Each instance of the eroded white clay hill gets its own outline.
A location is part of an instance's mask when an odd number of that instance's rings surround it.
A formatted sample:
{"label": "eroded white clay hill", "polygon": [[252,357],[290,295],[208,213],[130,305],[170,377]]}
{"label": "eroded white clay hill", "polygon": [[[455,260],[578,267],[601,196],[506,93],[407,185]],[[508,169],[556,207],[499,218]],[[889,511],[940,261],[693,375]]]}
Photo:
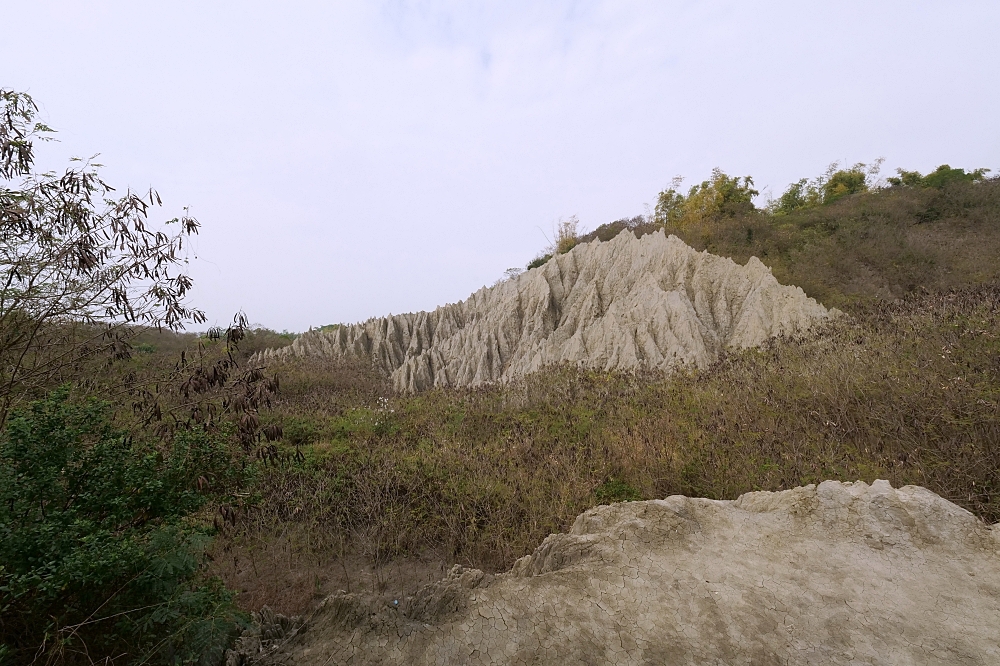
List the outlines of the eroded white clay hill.
{"label": "eroded white clay hill", "polygon": [[[502,665],[629,664],[700,665],[1000,664],[1000,525],[990,528],[967,511],[916,485],[893,489],[885,480],[867,484],[827,482],[786,491],[749,493],[732,502],[682,497],[597,507],[578,517],[570,533],[549,536],[531,555],[519,560],[509,572],[496,576],[458,567],[445,579],[396,604],[343,592],[328,598],[303,631],[278,632],[264,645],[265,662],[319,666],[331,664]],[[248,635],[228,660],[262,656],[261,641]]]}
{"label": "eroded white clay hill", "polygon": [[495,286],[481,289],[462,302],[440,307],[433,311],[394,315],[329,330],[313,331],[299,337],[290,347],[265,352],[266,359],[308,356],[371,358],[376,367],[390,374],[396,390],[415,391],[440,386],[466,386],[520,377],[551,364],[567,362],[601,370],[671,369],[679,365],[706,367],[725,349],[753,347],[774,336],[803,332],[832,314],[797,287],[780,285],[765,265],[753,257],[743,267],[726,258],[695,251],[678,238],[659,232],[639,238],[624,232],[611,241],[582,244],[539,267]]}

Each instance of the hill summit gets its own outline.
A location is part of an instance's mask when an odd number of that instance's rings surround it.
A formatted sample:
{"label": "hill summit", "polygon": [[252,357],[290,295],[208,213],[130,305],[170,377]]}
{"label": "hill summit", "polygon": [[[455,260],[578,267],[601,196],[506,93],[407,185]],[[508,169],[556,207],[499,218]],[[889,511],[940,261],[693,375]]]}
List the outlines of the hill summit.
{"label": "hill summit", "polygon": [[264,351],[265,360],[298,357],[370,358],[377,368],[389,374],[395,389],[412,392],[434,387],[467,386],[518,378],[551,364],[568,363],[599,370],[672,369],[682,366],[707,367],[726,349],[752,348],[773,337],[805,331],[837,312],[823,307],[798,287],[780,285],[767,267],[754,256],[743,267],[730,259],[695,250],[676,237],[660,231],[639,238],[624,232],[607,242],[595,241],[580,245],[540,266],[496,285],[480,289],[464,301],[424,312],[385,316],[361,323],[311,331],[286,348]]}

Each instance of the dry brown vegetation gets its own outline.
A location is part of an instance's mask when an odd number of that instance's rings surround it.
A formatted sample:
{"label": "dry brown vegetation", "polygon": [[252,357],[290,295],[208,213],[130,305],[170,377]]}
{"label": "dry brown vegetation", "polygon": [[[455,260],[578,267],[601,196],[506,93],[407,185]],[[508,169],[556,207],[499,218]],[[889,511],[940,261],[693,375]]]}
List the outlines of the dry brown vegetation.
{"label": "dry brown vegetation", "polygon": [[774,218],[757,214],[718,220],[713,228],[687,228],[684,240],[741,260],[758,253],[785,282],[800,283],[812,294],[850,313],[810,338],[777,340],[764,349],[731,354],[707,370],[671,376],[599,373],[554,367],[516,384],[461,390],[435,390],[412,396],[391,395],[384,380],[362,366],[299,361],[279,368],[283,391],[263,420],[283,424],[282,454],[261,466],[237,522],[216,542],[216,569],[251,608],[265,601],[289,613],[305,610],[317,594],[359,584],[387,594],[405,591],[405,576],[392,571],[435,571],[435,563],[456,562],[499,571],[530,551],[549,533],[566,529],[577,514],[593,504],[680,494],[730,499],[750,490],[777,490],[825,480],[888,479],[895,485],[921,484],[992,522],[1000,518],[1000,270],[1000,182],[988,181],[956,193],[900,189],[848,198],[820,209]]}

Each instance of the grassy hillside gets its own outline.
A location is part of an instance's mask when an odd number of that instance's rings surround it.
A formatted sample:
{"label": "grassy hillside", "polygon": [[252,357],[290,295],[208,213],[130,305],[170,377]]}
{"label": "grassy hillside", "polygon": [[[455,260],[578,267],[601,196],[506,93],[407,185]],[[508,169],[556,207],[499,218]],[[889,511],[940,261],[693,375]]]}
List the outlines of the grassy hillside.
{"label": "grassy hillside", "polygon": [[[291,612],[307,607],[313,595],[369,566],[373,585],[388,585],[390,564],[421,555],[498,571],[533,549],[548,533],[567,529],[576,514],[593,504],[682,494],[731,499],[749,490],[778,490],[832,478],[924,485],[992,522],[1000,518],[1000,181],[951,182],[940,188],[898,187],[841,196],[824,205],[805,206],[780,214],[747,208],[661,224],[694,246],[743,261],[758,255],[782,282],[798,284],[826,304],[851,313],[817,337],[775,341],[765,349],[732,354],[704,372],[668,376],[598,373],[555,367],[515,385],[463,390],[436,390],[413,396],[392,395],[383,379],[358,366],[298,361],[281,367],[282,393],[262,420],[283,425],[284,437],[267,456],[249,495],[238,499],[240,520],[216,542],[215,569],[251,608],[265,602]],[[639,235],[660,227],[643,218],[606,225],[576,243],[628,230]]]}
{"label": "grassy hillside", "polygon": [[[197,511],[177,519],[215,536],[209,565],[248,611],[266,604],[282,612],[301,612],[331,590],[362,588],[397,594],[440,573],[440,566],[456,562],[502,571],[550,533],[567,529],[577,514],[595,504],[681,494],[730,499],[750,490],[777,490],[828,479],[872,481],[877,478],[926,486],[987,520],[1000,518],[1000,179],[955,179],[926,186],[922,181],[867,191],[845,176],[858,191],[826,196],[820,186],[785,205],[759,210],[748,203],[750,179],[731,179],[720,172],[684,196],[664,192],[656,215],[613,222],[585,235],[565,224],[554,252],[621,233],[645,234],[662,228],[694,246],[741,261],[758,255],[782,282],[800,285],[819,301],[850,313],[815,337],[777,340],[763,349],[730,354],[705,371],[674,375],[597,373],[557,366],[511,385],[394,395],[385,379],[361,364],[300,361],[269,368],[267,377],[248,372],[252,353],[291,342],[292,335],[246,329],[234,354],[222,334],[200,337],[147,330],[132,341],[131,354],[76,376],[77,390],[111,400],[115,425],[136,434],[136,448],[167,451],[168,434],[207,431],[235,464],[239,481],[220,483],[222,470],[196,465],[175,490],[200,495]],[[273,396],[270,372],[277,372],[281,390]]]}
{"label": "grassy hillside", "polygon": [[877,299],[892,299],[923,291],[935,292],[995,281],[1000,273],[1000,179],[979,183],[954,183],[944,188],[893,188],[849,196],[827,205],[795,210],[783,216],[759,212],[703,220],[688,226],[667,228],[691,245],[744,263],[751,256],[757,256],[769,266],[780,282],[797,285],[828,306],[843,308]]}
{"label": "grassy hillside", "polygon": [[663,228],[697,249],[732,258],[742,264],[754,255],[768,265],[781,283],[797,285],[829,307],[847,308],[876,300],[897,299],[908,294],[941,291],[997,281],[1000,271],[1000,178],[971,182],[949,182],[939,187],[890,187],[837,198],[829,203],[794,208],[784,213],[748,207],[685,219],[634,218],[615,221],[563,244],[565,248],[597,239],[607,241],[626,229],[639,236]]}

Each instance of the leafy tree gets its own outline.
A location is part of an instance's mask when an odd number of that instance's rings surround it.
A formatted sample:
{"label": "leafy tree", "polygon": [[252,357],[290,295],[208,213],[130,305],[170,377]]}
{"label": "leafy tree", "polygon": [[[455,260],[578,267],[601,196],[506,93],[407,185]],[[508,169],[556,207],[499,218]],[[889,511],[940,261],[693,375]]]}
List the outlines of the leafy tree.
{"label": "leafy tree", "polygon": [[799,181],[792,183],[784,193],[779,197],[771,208],[772,212],[778,214],[785,214],[812,204],[818,199],[815,190],[810,188],[808,179],[800,179]]}
{"label": "leafy tree", "polygon": [[897,169],[898,177],[891,177],[886,180],[893,186],[923,187],[940,189],[951,183],[960,182],[968,183],[982,181],[990,170],[983,168],[976,169],[967,173],[963,168],[953,168],[945,164],[939,166],[936,170],[924,176],[918,171],[908,171],[901,169]]}
{"label": "leafy tree", "polygon": [[52,140],[53,130],[36,120],[37,106],[28,94],[0,89],[0,426],[13,406],[25,397],[34,396],[80,370],[82,365],[96,358],[125,357],[137,326],[180,328],[187,322],[205,322],[204,313],[185,304],[192,280],[184,273],[183,241],[198,230],[198,222],[189,216],[173,219],[161,227],[150,227],[149,212],[162,202],[154,190],[142,194],[130,191],[116,197],[113,188],[100,178],[100,164],[78,159],[61,174],[35,171],[35,142]]}
{"label": "leafy tree", "polygon": [[824,174],[812,180],[801,179],[791,184],[779,198],[771,202],[767,208],[771,213],[780,215],[804,208],[832,203],[842,197],[867,191],[874,186],[883,161],[880,157],[870,164],[857,163],[849,168],[841,169],[839,161],[832,163]]}
{"label": "leafy tree", "polygon": [[686,196],[676,191],[681,181],[675,177],[672,187],[659,193],[654,213],[655,222],[664,226],[685,226],[706,219],[718,216],[731,216],[738,213],[753,210],[753,198],[760,193],[753,188],[753,180],[750,176],[742,177],[731,177],[715,167],[710,179],[692,187]]}
{"label": "leafy tree", "polygon": [[222,440],[202,430],[179,432],[168,446],[158,448],[141,444],[109,425],[107,407],[99,402],[69,403],[67,388],[13,413],[0,440],[0,643],[15,662],[89,663],[104,656],[124,657],[128,662],[182,663],[216,663],[242,619],[231,604],[231,594],[217,581],[199,580],[207,534],[184,519],[212,497],[239,482],[239,469]]}
{"label": "leafy tree", "polygon": [[659,193],[654,211],[654,222],[662,226],[674,226],[683,218],[685,211],[684,207],[686,199],[678,190],[683,180],[682,176],[677,176],[672,179],[671,187]]}
{"label": "leafy tree", "polygon": [[822,185],[822,200],[825,205],[845,196],[869,190],[868,175],[864,169],[865,165],[860,162],[849,169],[835,171]]}

